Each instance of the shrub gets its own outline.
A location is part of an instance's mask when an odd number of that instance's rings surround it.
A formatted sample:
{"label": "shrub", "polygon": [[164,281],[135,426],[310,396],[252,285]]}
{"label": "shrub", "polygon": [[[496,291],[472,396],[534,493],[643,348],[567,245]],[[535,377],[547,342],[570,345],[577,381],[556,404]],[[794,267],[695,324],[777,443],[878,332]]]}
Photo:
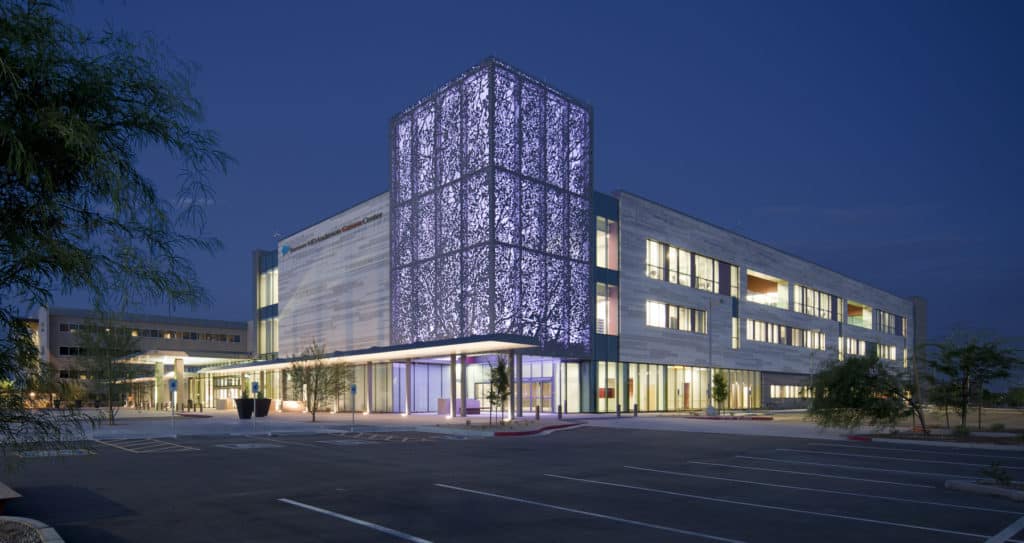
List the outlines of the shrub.
{"label": "shrub", "polygon": [[990,467],[984,468],[981,470],[981,474],[986,477],[993,479],[998,485],[1007,487],[1011,485],[1012,479],[1007,469],[998,462],[993,462]]}
{"label": "shrub", "polygon": [[1005,431],[1006,428],[1004,423],[995,423],[990,426],[990,431],[995,432],[1000,432]]}
{"label": "shrub", "polygon": [[953,428],[952,435],[956,438],[967,438],[970,434],[970,429],[965,425],[961,425]]}

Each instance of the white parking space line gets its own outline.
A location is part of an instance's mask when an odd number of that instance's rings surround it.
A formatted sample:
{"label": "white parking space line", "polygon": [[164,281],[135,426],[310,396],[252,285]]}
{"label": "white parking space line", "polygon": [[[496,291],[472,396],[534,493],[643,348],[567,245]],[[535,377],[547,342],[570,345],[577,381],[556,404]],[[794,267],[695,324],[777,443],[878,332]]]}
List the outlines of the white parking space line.
{"label": "white parking space line", "polygon": [[[813,455],[821,455],[881,459],[892,461],[922,463],[953,465],[980,467],[986,467],[990,464],[972,463],[968,463],[960,461],[952,461],[928,460],[917,458],[896,457],[883,455],[875,455],[821,451],[817,451],[804,449],[777,448],[776,451],[791,452]],[[1022,466],[1002,466],[1005,468],[1019,470],[1024,469]]]}
{"label": "white parking space line", "polygon": [[622,466],[627,469],[665,474],[676,476],[726,481],[787,489],[849,496],[893,501],[941,507],[999,513],[1018,516],[1024,514],[1024,511],[1019,511],[996,509],[922,500],[860,493],[845,491],[821,489],[755,481],[689,473],[632,466]]}
{"label": "white parking space line", "polygon": [[336,518],[343,520],[387,534],[402,540],[417,543],[431,543],[430,541],[383,526],[356,518],[285,498],[279,498],[278,501]]}
{"label": "white parking space line", "polygon": [[934,489],[938,487],[931,485],[919,484],[860,478],[845,476],[833,475],[799,471],[737,465],[694,461],[687,462],[700,465],[717,466],[738,469],[772,472],[790,474],[836,479],[901,486]]}
{"label": "white parking space line", "polygon": [[825,467],[831,467],[855,470],[908,474],[926,476],[945,478],[961,478],[965,475],[948,474],[929,472],[924,472],[892,469],[855,466],[840,464],[834,464],[778,459],[766,457],[737,455],[736,458],[751,459],[790,464],[809,465]]}
{"label": "white parking space line", "polygon": [[566,480],[598,485],[602,485],[686,498],[698,500],[779,511],[859,522],[917,530],[986,539],[990,536],[967,532],[903,523],[892,522],[869,518],[813,511],[720,498],[690,494],[685,493],[589,479],[585,479],[551,474],[545,476]]}
{"label": "white parking space line", "polygon": [[674,533],[699,537],[715,541],[730,543],[744,543],[739,540],[731,539],[698,532],[691,531],[613,516],[545,503],[488,492],[439,483],[435,483],[435,486],[452,490],[521,503],[597,518]]}
{"label": "white parking space line", "polygon": [[986,543],[1003,543],[1009,540],[1010,537],[1024,529],[1024,517],[1022,517],[998,533],[986,540]]}
{"label": "white parking space line", "polygon": [[812,442],[806,444],[810,446],[822,447],[845,448],[863,450],[880,451],[878,452],[891,451],[910,452],[930,454],[985,458],[1006,459],[1022,461],[1024,456],[1018,456],[989,454],[967,453],[957,451],[935,450],[928,450],[912,448],[884,447],[865,445],[850,445]]}

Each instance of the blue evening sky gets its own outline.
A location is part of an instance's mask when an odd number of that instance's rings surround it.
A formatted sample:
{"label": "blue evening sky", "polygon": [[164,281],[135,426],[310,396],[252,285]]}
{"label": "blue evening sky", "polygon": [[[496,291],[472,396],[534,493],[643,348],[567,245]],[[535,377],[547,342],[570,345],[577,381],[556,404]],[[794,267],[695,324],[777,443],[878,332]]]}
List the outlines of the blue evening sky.
{"label": "blue evening sky", "polygon": [[[1020,206],[1024,173],[1024,3],[1018,2],[529,2],[309,2],[80,0],[73,8],[74,21],[99,28],[105,24],[161,38],[177,55],[202,66],[194,88],[206,104],[208,125],[222,133],[224,147],[239,161],[227,176],[214,179],[218,199],[210,208],[210,229],[226,246],[216,257],[198,256],[194,261],[216,304],[186,315],[247,321],[252,316],[251,249],[274,247],[276,234],[290,233],[388,189],[388,121],[392,115],[486,56],[495,55],[593,105],[595,116],[595,188],[600,191],[627,190],[769,244],[900,295],[920,295],[929,299],[929,332],[934,338],[961,324],[1017,337],[1018,307],[1024,307]],[[170,198],[176,185],[176,166],[158,153],[144,153],[143,168]],[[59,303],[82,305],[77,297],[63,297]]]}

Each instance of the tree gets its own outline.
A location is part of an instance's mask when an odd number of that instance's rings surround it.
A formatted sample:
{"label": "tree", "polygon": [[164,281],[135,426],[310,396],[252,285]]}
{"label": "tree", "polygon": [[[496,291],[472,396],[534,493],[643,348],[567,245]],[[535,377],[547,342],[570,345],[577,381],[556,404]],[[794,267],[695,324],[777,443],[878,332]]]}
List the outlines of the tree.
{"label": "tree", "polygon": [[966,428],[969,405],[972,397],[978,397],[978,420],[979,430],[981,426],[982,402],[986,384],[997,379],[1008,377],[1011,371],[1020,365],[1021,361],[1016,352],[992,339],[982,339],[973,335],[968,336],[958,333],[939,344],[931,346],[932,355],[928,360],[928,364],[938,376],[933,380],[937,385],[946,387],[947,393],[955,399],[954,407],[961,420],[960,426]]}
{"label": "tree", "polygon": [[[195,67],[173,57],[153,40],[139,40],[119,32],[90,33],[63,20],[65,3],[27,0],[0,0],[0,377],[5,383],[0,401],[0,444],[6,449],[27,446],[26,436],[36,435],[46,448],[58,447],[63,436],[80,436],[84,419],[74,412],[58,414],[25,409],[26,384],[41,371],[30,328],[17,316],[27,308],[51,303],[54,289],[86,292],[97,308],[154,303],[195,305],[208,300],[185,253],[192,251],[215,251],[220,243],[205,234],[205,208],[211,200],[210,174],[224,171],[230,161],[214,132],[200,127],[204,109],[191,90]],[[181,183],[174,202],[160,196],[155,183],[138,168],[139,152],[160,146],[181,164]],[[116,289],[122,300],[107,297]]]}
{"label": "tree", "polygon": [[844,361],[834,360],[824,363],[811,377],[812,400],[808,409],[808,416],[820,426],[852,429],[863,426],[892,428],[902,419],[909,416],[917,416],[923,431],[927,432],[922,405],[914,393],[913,380],[909,374],[896,372],[892,366],[882,361],[875,355],[865,356],[849,356]]}
{"label": "tree", "polygon": [[105,419],[113,425],[122,403],[122,397],[129,388],[132,381],[138,374],[137,367],[125,361],[125,358],[138,352],[137,343],[130,331],[122,325],[115,324],[110,318],[103,318],[99,320],[87,321],[83,327],[76,332],[79,346],[84,354],[81,359],[85,370],[89,376],[93,388],[105,401]]}
{"label": "tree", "polygon": [[492,406],[491,411],[497,406],[499,411],[499,419],[503,425],[504,419],[505,406],[511,392],[511,388],[508,370],[508,365],[505,360],[504,356],[497,356],[497,365],[491,368],[490,375],[490,386],[487,397]]}
{"label": "tree", "polygon": [[351,365],[329,363],[324,360],[325,350],[323,345],[314,340],[304,351],[301,360],[293,362],[288,372],[288,377],[297,396],[305,394],[307,408],[312,416],[312,421],[316,423],[316,415],[321,408],[342,393],[354,379],[354,371]]}
{"label": "tree", "polygon": [[725,375],[720,371],[714,373],[713,380],[712,396],[718,409],[720,410],[729,397],[729,387]]}

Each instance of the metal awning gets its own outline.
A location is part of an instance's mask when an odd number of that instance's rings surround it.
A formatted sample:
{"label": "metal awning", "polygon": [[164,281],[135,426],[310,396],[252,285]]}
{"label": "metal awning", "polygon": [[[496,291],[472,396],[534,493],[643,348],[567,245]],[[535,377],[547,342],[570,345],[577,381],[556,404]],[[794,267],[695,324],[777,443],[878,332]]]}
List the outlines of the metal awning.
{"label": "metal awning", "polygon": [[[447,357],[454,355],[478,355],[533,348],[539,346],[538,340],[526,336],[499,334],[494,334],[455,339],[413,343],[386,347],[373,347],[366,349],[325,353],[321,360],[331,363],[358,363],[412,359]],[[290,368],[295,363],[301,364],[313,362],[310,357],[294,357],[296,358],[267,360],[234,365],[205,368],[199,371],[204,374],[222,374],[239,373],[247,371],[266,371]]]}

